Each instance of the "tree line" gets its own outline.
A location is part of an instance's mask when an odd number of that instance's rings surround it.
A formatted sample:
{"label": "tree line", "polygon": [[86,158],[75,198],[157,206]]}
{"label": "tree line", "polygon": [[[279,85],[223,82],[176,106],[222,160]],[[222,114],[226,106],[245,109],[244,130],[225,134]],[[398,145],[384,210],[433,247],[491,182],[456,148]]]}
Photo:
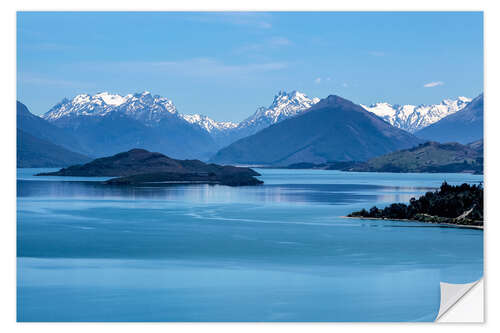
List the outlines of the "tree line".
{"label": "tree line", "polygon": [[347,215],[353,217],[362,217],[390,219],[403,219],[416,220],[430,222],[445,222],[449,223],[483,225],[483,199],[484,193],[482,184],[476,185],[471,185],[466,183],[454,186],[447,183],[443,182],[440,188],[433,192],[431,191],[418,198],[411,198],[409,204],[399,203],[394,203],[382,209],[375,206],[368,210],[364,209]]}

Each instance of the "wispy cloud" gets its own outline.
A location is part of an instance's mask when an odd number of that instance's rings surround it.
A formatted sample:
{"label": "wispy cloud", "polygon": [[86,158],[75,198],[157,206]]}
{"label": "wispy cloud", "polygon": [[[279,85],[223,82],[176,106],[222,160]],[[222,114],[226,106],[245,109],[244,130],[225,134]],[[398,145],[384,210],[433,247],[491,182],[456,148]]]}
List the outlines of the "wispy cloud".
{"label": "wispy cloud", "polygon": [[317,84],[321,84],[323,82],[327,82],[331,81],[331,77],[327,77],[321,78],[323,77],[318,77],[313,81]]}
{"label": "wispy cloud", "polygon": [[292,44],[292,43],[288,38],[284,37],[274,37],[270,39],[269,44],[275,46],[287,46]]}
{"label": "wispy cloud", "polygon": [[45,86],[68,87],[83,87],[90,85],[87,83],[74,80],[67,80],[55,78],[51,78],[29,74],[20,74],[19,79],[20,83],[41,86]]}
{"label": "wispy cloud", "polygon": [[146,73],[158,73],[172,75],[196,77],[230,77],[246,75],[283,70],[288,67],[288,63],[279,61],[254,63],[234,64],[225,63],[211,58],[194,58],[177,61],[171,61],[167,60],[163,61],[144,62],[140,61],[129,61],[105,63],[83,64],[80,66],[86,66],[88,70],[109,72]]}
{"label": "wispy cloud", "polygon": [[29,44],[27,43],[23,45],[23,47],[30,50],[41,51],[65,51],[69,50],[74,49],[74,47],[69,45],[63,44],[54,43],[46,42],[41,42],[39,43]]}
{"label": "wispy cloud", "polygon": [[225,12],[223,13],[203,13],[195,15],[191,15],[189,18],[190,20],[199,22],[208,23],[219,23],[235,25],[240,26],[244,26],[261,29],[268,29],[272,28],[271,19],[271,13],[247,12]]}
{"label": "wispy cloud", "polygon": [[[128,61],[106,62],[80,62],[60,65],[59,72],[52,75],[41,75],[36,73],[18,72],[18,84],[25,85],[51,87],[91,88],[97,83],[90,79],[95,77],[110,79],[118,77],[127,81],[167,79],[172,80],[179,78],[187,78],[191,80],[201,79],[209,82],[220,81],[227,81],[231,82],[256,78],[261,78],[263,74],[278,72],[289,67],[290,63],[277,61],[259,62],[233,64],[210,58],[196,58],[176,61],[167,60],[163,61]],[[62,73],[73,73],[70,75],[59,75]]]}
{"label": "wispy cloud", "polygon": [[292,41],[285,37],[280,36],[276,36],[264,41],[257,43],[248,43],[236,48],[234,51],[235,53],[239,54],[251,52],[260,52],[271,49],[278,49],[283,47],[287,47],[293,45]]}
{"label": "wispy cloud", "polygon": [[440,81],[432,81],[434,82],[430,82],[423,85],[423,87],[428,88],[430,88],[444,85],[444,82]]}
{"label": "wispy cloud", "polygon": [[229,64],[217,61],[217,60],[206,58],[200,58],[183,61],[169,61],[148,63],[151,66],[159,70],[174,71],[194,76],[210,76],[223,75],[230,76],[275,71],[285,69],[288,64],[281,62],[251,63],[249,64]]}
{"label": "wispy cloud", "polygon": [[382,57],[386,55],[386,53],[381,51],[372,51],[368,52],[371,56],[380,57]]}

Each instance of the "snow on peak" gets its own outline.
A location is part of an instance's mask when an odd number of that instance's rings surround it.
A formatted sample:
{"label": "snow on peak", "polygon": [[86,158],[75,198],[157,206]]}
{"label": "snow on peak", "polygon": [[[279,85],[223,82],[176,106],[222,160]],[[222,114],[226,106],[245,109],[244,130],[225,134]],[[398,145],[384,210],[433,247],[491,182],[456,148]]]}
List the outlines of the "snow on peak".
{"label": "snow on peak", "polygon": [[444,99],[441,103],[432,105],[393,105],[383,102],[376,103],[368,106],[360,104],[364,109],[375,114],[391,124],[392,125],[410,132],[412,133],[429,125],[434,123],[447,116],[461,110],[472,100],[466,97],[461,96],[456,99]]}
{"label": "snow on peak", "polygon": [[206,116],[197,114],[191,115],[185,115],[178,113],[177,109],[172,101],[164,97],[157,95],[152,95],[148,90],[141,93],[128,94],[124,96],[107,92],[102,92],[94,95],[82,94],[75,96],[72,100],[64,99],[42,116],[48,121],[69,120],[76,117],[100,117],[112,114],[117,114],[137,120],[148,126],[155,126],[163,119],[169,117],[176,117],[196,126],[209,133],[231,129],[237,127],[237,123],[227,122],[218,122]]}
{"label": "snow on peak", "polygon": [[458,101],[468,103],[472,101],[472,100],[473,99],[469,98],[463,96],[459,96],[457,99]]}
{"label": "snow on peak", "polygon": [[[237,138],[252,134],[264,128],[283,120],[300,114],[320,101],[319,97],[311,98],[301,92],[295,90],[290,92],[280,91],[276,94],[268,107],[258,107],[254,114],[239,123],[216,121],[204,115],[198,114],[180,114],[171,100],[157,95],[153,95],[148,91],[124,95],[101,92],[94,95],[80,94],[71,99],[64,99],[42,116],[49,121],[71,121],[77,117],[101,117],[114,114],[134,119],[148,126],[155,126],[165,118],[174,117],[195,126],[215,137],[219,135],[226,136],[230,134]],[[385,102],[378,102],[369,106],[361,105],[364,109],[377,115],[394,126],[410,132],[414,132],[464,108],[471,102],[470,98],[461,96],[454,99],[445,99],[441,103],[432,105],[395,105]]]}
{"label": "snow on peak", "polygon": [[293,91],[289,93],[285,91],[279,91],[274,97],[273,101],[269,107],[259,107],[254,114],[240,123],[239,127],[257,126],[261,127],[264,125],[268,125],[273,124],[285,119],[296,115],[308,109],[319,101],[319,98],[310,98],[303,93],[297,91]]}
{"label": "snow on peak", "polygon": [[106,92],[99,93],[92,96],[88,94],[80,94],[76,96],[71,100],[65,99],[42,116],[47,120],[52,121],[74,117],[87,116],[104,116],[114,113],[121,114],[140,121],[147,125],[153,125],[165,117],[171,115],[177,115],[177,111],[175,106],[172,101],[157,95],[152,96],[150,92],[146,91],[142,93],[130,94],[123,96]]}
{"label": "snow on peak", "polygon": [[95,97],[97,98],[101,98],[106,104],[111,105],[120,105],[126,102],[126,97],[123,97],[117,94],[110,94],[107,92],[101,92],[103,93],[96,94]]}
{"label": "snow on peak", "polygon": [[73,103],[78,104],[82,104],[90,102],[91,96],[87,94],[79,94],[73,98]]}
{"label": "snow on peak", "polygon": [[232,122],[218,122],[212,119],[207,116],[198,114],[194,114],[190,115],[181,115],[181,117],[190,123],[196,125],[210,133],[218,131],[222,131],[235,128],[237,127],[237,124]]}

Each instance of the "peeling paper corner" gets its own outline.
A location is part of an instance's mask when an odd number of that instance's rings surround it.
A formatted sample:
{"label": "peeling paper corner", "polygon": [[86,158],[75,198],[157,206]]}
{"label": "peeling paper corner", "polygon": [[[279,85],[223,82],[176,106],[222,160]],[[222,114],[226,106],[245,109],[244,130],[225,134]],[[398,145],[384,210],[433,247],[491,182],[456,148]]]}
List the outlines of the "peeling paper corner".
{"label": "peeling paper corner", "polygon": [[[483,302],[482,287],[481,290],[480,299],[476,297],[473,299],[463,299],[476,285],[481,284],[481,288],[483,285],[483,280],[481,279],[474,282],[465,284],[453,284],[441,282],[440,284],[441,296],[439,312],[435,320],[437,322],[483,322],[483,309],[482,302]],[[477,315],[472,317],[477,318],[477,319],[472,320],[461,317],[455,318],[457,316],[447,316],[460,306],[460,311],[466,310],[464,306],[469,310],[473,310],[475,315]],[[480,308],[477,307],[476,301],[480,301]],[[452,318],[443,318],[444,314],[448,314],[445,317],[454,317]]]}

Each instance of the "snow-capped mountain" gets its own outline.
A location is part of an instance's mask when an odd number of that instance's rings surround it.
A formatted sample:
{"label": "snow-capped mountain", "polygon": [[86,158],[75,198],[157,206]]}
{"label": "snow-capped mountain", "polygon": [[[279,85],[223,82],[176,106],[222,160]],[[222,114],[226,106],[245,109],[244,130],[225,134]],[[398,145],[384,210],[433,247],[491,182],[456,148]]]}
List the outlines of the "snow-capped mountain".
{"label": "snow-capped mountain", "polygon": [[317,98],[310,98],[303,93],[296,91],[289,92],[281,91],[274,97],[273,101],[269,107],[259,107],[254,114],[238,124],[238,128],[257,127],[259,130],[270,125],[296,115],[316,104],[321,99]]}
{"label": "snow-capped mountain", "polygon": [[466,97],[459,97],[456,99],[444,99],[441,103],[432,105],[392,105],[388,103],[376,103],[369,106],[361,105],[366,110],[375,114],[391,124],[392,125],[412,133],[432,124],[447,116],[463,109],[471,102],[471,99]]}
{"label": "snow-capped mountain", "polygon": [[[217,150],[245,137],[255,134],[261,130],[284,120],[301,114],[319,102],[320,98],[311,98],[298,91],[287,92],[283,91],[277,93],[269,107],[260,107],[249,117],[239,123],[214,120],[202,114],[181,114],[170,99],[146,92],[130,94],[124,96],[104,92],[93,95],[81,94],[71,99],[64,99],[41,117],[57,126],[68,130],[77,137],[83,153],[93,156],[100,156],[136,147],[140,147],[162,152],[175,157],[182,158],[201,157],[205,158]],[[453,100],[447,100],[435,105],[392,105],[388,103],[378,103],[368,106],[361,105],[364,109],[377,115],[393,125],[410,132],[414,132],[438,121],[446,116],[463,109],[472,100],[463,97]]]}
{"label": "snow-capped mountain", "polygon": [[[217,131],[212,131],[212,135],[215,140],[221,147],[226,146],[246,136],[252,135],[265,128],[286,119],[297,115],[306,110],[318,102],[320,98],[309,98],[303,93],[296,91],[288,93],[284,91],[280,91],[274,97],[273,101],[269,107],[258,107],[254,114],[237,124],[231,123],[218,123],[221,130]],[[221,124],[225,124],[223,128]]]}
{"label": "snow-capped mountain", "polygon": [[198,114],[180,114],[171,100],[157,95],[153,95],[149,92],[130,94],[123,96],[106,92],[99,93],[95,95],[82,94],[75,96],[72,100],[65,99],[47,112],[42,117],[47,120],[55,123],[69,120],[74,117],[91,116],[101,117],[116,113],[139,121],[148,126],[155,126],[161,119],[173,115],[215,136],[228,132],[243,130],[244,134],[254,133],[266,127],[289,117],[294,116],[307,109],[319,101],[319,98],[310,98],[300,92],[294,91],[289,93],[280,90],[269,107],[259,107],[253,115],[239,123],[216,121],[204,115]]}
{"label": "snow-capped mountain", "polygon": [[224,131],[236,128],[238,125],[237,123],[229,122],[218,122],[212,119],[207,116],[198,114],[186,115],[188,114],[184,114],[180,116],[191,124],[194,124],[205,130],[209,133],[213,133],[219,131]]}
{"label": "snow-capped mountain", "polygon": [[45,119],[51,122],[61,122],[75,117],[86,116],[95,116],[100,117],[110,115],[114,113],[125,116],[139,121],[147,126],[155,126],[163,119],[170,116],[174,116],[186,121],[190,124],[210,134],[215,134],[215,132],[228,130],[237,127],[237,123],[227,122],[218,122],[204,115],[197,114],[189,115],[179,113],[171,100],[158,95],[154,95],[146,91],[142,93],[130,94],[123,96],[106,92],[99,93],[95,95],[81,94],[76,96],[71,100],[65,99],[42,116]]}
{"label": "snow-capped mountain", "polygon": [[175,106],[171,100],[157,95],[152,95],[147,91],[142,93],[130,94],[123,96],[106,92],[100,93],[92,96],[87,94],[82,94],[78,95],[71,100],[65,99],[42,116],[45,119],[52,122],[56,122],[64,119],[82,116],[105,116],[115,112],[139,121],[148,126],[153,126],[167,115],[177,115],[178,113]]}
{"label": "snow-capped mountain", "polygon": [[[90,156],[105,156],[136,148],[142,148],[163,153],[176,158],[199,158],[206,159],[219,148],[207,129],[195,123],[187,121],[177,110],[172,101],[158,95],[153,95],[147,91],[142,93],[130,94],[123,96],[105,92],[94,95],[82,94],[76,96],[72,99],[64,99],[41,117],[58,127],[68,130],[77,138],[85,153]],[[213,126],[219,126],[216,122]]]}

